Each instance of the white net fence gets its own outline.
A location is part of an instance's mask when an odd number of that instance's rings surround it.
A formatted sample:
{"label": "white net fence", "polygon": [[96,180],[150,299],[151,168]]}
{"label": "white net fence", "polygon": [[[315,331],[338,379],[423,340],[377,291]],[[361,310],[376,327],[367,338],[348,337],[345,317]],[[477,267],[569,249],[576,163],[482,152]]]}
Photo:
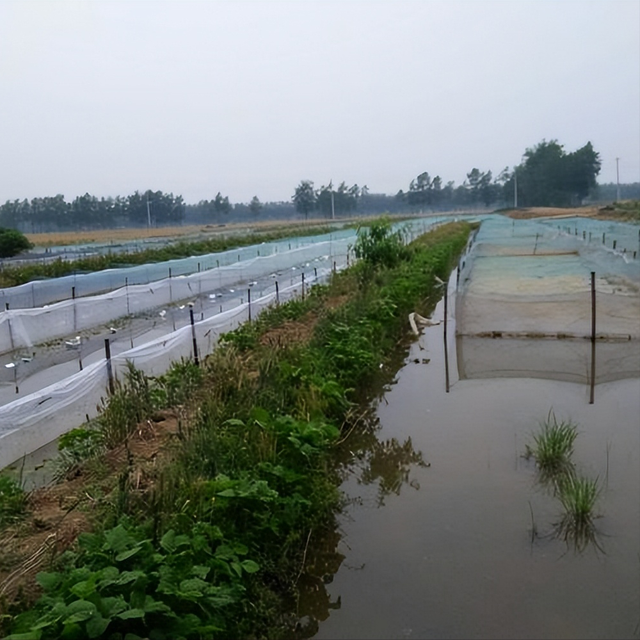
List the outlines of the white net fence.
{"label": "white net fence", "polygon": [[[456,309],[458,371],[461,378],[498,377],[540,377],[583,383],[593,379],[596,384],[640,375],[640,261],[638,257],[638,227],[587,219],[524,221],[493,215],[483,221],[470,251],[461,262]],[[594,313],[597,357],[592,356],[591,347]]]}

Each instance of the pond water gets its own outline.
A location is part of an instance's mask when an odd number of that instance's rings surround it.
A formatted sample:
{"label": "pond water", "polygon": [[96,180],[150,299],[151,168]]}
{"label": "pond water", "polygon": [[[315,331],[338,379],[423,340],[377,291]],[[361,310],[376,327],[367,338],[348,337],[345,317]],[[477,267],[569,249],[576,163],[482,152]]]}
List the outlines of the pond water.
{"label": "pond water", "polygon": [[[425,329],[412,345],[395,379],[374,407],[380,424],[368,447],[356,454],[342,487],[350,500],[332,537],[325,541],[325,562],[314,557],[309,564],[324,567],[324,573],[299,610],[314,638],[621,638],[640,637],[640,378],[632,366],[629,376],[595,385],[593,405],[588,384],[545,378],[539,364],[529,377],[525,359],[508,378],[511,363],[502,367],[502,377],[459,379],[452,325],[447,330],[450,391],[446,392],[443,324]],[[603,490],[597,502],[596,541],[581,548],[553,534],[563,512],[559,500],[539,482],[534,460],[523,458],[527,444],[551,410],[558,419],[571,420],[579,426],[573,458],[579,474],[598,479]],[[432,316],[443,319],[442,301]]]}

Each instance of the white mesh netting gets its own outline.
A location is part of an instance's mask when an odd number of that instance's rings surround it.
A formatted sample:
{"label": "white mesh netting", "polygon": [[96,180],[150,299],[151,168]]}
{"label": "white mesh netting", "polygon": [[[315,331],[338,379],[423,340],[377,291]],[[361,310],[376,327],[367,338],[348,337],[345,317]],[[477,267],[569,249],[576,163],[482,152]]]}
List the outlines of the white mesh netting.
{"label": "white mesh netting", "polygon": [[[638,257],[638,226],[584,219],[513,220],[497,214],[484,219],[469,253],[462,259],[456,303],[457,360],[460,378],[503,377],[539,377],[584,383],[590,381],[594,360],[594,380],[596,384],[640,375],[640,261]],[[591,272],[595,273],[595,301],[597,358],[591,352],[592,312]]]}

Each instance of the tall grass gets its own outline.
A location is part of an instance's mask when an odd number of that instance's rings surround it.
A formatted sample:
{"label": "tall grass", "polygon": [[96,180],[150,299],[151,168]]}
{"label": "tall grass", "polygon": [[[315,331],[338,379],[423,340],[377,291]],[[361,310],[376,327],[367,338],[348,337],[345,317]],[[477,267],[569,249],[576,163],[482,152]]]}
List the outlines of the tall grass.
{"label": "tall grass", "polygon": [[575,470],[571,458],[574,443],[577,436],[577,426],[569,421],[558,421],[554,413],[550,412],[539,432],[533,435],[534,446],[527,445],[526,455],[534,457],[543,479],[552,480],[567,475],[571,476]]}
{"label": "tall grass", "polygon": [[563,517],[556,526],[557,535],[566,541],[572,543],[577,551],[582,551],[592,542],[598,549],[602,551],[602,547],[598,543],[594,521],[596,517],[594,511],[596,503],[601,492],[598,480],[584,477],[568,476],[558,485],[559,490],[557,495],[564,509]]}

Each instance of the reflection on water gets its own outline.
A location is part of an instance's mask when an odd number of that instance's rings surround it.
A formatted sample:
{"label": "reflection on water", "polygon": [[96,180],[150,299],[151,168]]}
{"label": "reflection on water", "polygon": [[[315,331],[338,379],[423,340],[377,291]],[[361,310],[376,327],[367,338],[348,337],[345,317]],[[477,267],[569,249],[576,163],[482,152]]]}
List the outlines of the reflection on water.
{"label": "reflection on water", "polygon": [[376,483],[378,487],[377,498],[377,506],[383,506],[385,497],[391,494],[400,495],[402,486],[407,483],[414,488],[419,489],[417,481],[410,481],[409,477],[410,471],[413,466],[427,467],[421,452],[414,451],[411,438],[407,438],[403,444],[394,438],[383,441],[375,441],[370,448],[363,452],[362,466],[360,475],[356,477],[358,484],[368,485]]}
{"label": "reflection on water", "polygon": [[[424,460],[421,452],[415,451],[410,437],[401,442],[395,438],[379,440],[377,435],[381,427],[378,419],[373,411],[367,410],[360,417],[337,455],[338,473],[362,486],[375,487],[375,503],[379,508],[385,504],[385,498],[390,495],[400,496],[404,484],[419,490],[419,484],[410,478],[411,469],[420,467],[424,468],[430,466]],[[298,591],[297,611],[298,621],[294,637],[300,640],[313,637],[319,630],[319,623],[328,619],[330,612],[341,608],[341,597],[331,598],[326,587],[331,582],[345,560],[345,555],[337,550],[343,540],[337,522],[334,527],[314,534],[303,573],[299,577],[297,585]],[[348,569],[356,571],[365,567],[349,565]],[[358,498],[352,495],[351,502],[358,502]]]}

